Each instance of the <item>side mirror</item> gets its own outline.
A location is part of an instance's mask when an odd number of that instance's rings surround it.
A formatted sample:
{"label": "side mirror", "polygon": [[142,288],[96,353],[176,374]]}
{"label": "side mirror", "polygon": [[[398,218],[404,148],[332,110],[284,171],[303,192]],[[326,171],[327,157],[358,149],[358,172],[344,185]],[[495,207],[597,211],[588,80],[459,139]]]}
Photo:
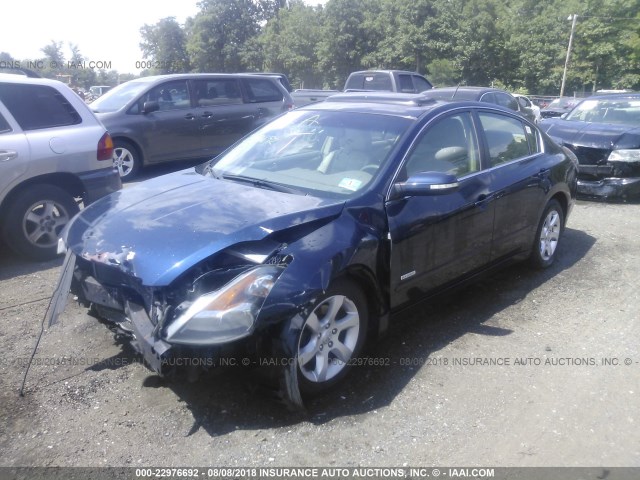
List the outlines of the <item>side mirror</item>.
{"label": "side mirror", "polygon": [[517,100],[521,107],[528,108],[530,107],[526,99],[522,97],[517,97]]}
{"label": "side mirror", "polygon": [[396,183],[393,188],[394,198],[409,196],[423,196],[442,195],[452,193],[458,189],[459,184],[456,176],[452,174],[443,172],[420,172],[413,175],[404,182]]}
{"label": "side mirror", "polygon": [[160,109],[159,104],[157,101],[148,101],[143,103],[142,113],[147,114],[151,113]]}

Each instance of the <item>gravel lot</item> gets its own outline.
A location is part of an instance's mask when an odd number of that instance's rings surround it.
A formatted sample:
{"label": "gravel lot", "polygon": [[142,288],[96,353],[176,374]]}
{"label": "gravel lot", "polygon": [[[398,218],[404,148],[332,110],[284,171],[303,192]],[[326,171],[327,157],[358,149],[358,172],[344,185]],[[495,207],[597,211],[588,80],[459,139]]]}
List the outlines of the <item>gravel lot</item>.
{"label": "gravel lot", "polygon": [[639,349],[640,206],[579,202],[571,215],[557,263],[546,272],[535,272],[523,265],[513,266],[448,298],[421,307],[397,320],[389,335],[370,349],[368,354],[388,365],[358,367],[340,389],[310,401],[305,414],[287,412],[265,389],[255,389],[255,374],[234,368],[195,383],[167,383],[153,375],[127,346],[119,344],[110,332],[74,303],[69,305],[60,323],[44,334],[22,398],[17,396],[26,360],[30,356],[61,262],[29,263],[16,259],[0,245],[0,466],[432,466],[640,466],[640,354]]}

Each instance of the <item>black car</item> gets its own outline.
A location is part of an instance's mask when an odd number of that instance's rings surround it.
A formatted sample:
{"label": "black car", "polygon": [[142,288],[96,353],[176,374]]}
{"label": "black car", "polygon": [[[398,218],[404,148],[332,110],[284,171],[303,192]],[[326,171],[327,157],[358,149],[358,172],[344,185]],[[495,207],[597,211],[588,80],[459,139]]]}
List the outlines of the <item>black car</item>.
{"label": "black car", "polygon": [[463,100],[483,102],[496,104],[517,112],[532,122],[536,121],[535,115],[532,110],[526,108],[512,95],[508,92],[497,88],[489,87],[460,86],[454,87],[435,88],[423,93],[429,97],[444,100],[456,100],[461,101]]}
{"label": "black car", "polygon": [[625,93],[589,97],[580,103],[564,117],[544,120],[541,126],[554,140],[572,150],[579,160],[578,189],[579,194],[595,198],[624,200],[640,198],[640,93]]}
{"label": "black car", "polygon": [[208,164],[150,180],[107,197],[84,210],[62,234],[68,252],[61,292],[68,281],[81,303],[92,307],[94,314],[133,336],[133,343],[153,370],[164,375],[177,365],[217,365],[232,352],[242,351],[246,358],[268,359],[280,368],[285,393],[291,402],[300,405],[300,394],[322,391],[342,379],[368,339],[384,332],[395,314],[416,302],[477,277],[481,273],[512,261],[527,259],[538,268],[553,264],[565,224],[574,203],[577,165],[575,158],[514,112],[486,103],[436,101],[416,94],[338,94],[327,101],[299,108],[275,119]]}
{"label": "black car", "polygon": [[541,109],[540,113],[542,118],[551,118],[560,117],[570,111],[577,104],[579,100],[572,97],[561,97],[553,100]]}

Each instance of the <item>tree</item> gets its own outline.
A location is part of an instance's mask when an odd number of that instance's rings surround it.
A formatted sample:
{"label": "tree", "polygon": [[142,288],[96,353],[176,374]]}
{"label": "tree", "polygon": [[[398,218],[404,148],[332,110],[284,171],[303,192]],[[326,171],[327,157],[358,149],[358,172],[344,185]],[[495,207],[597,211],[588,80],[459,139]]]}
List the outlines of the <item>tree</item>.
{"label": "tree", "polygon": [[243,48],[249,41],[260,33],[260,22],[264,16],[264,10],[261,3],[255,3],[250,0],[204,0],[200,3],[201,11],[187,23],[187,49],[192,66],[196,71],[205,72],[237,72],[245,69],[242,59]]}
{"label": "tree", "polygon": [[244,58],[246,63],[253,69],[267,71],[274,71],[286,73],[292,85],[298,85],[308,88],[323,88],[323,76],[319,70],[316,49],[317,42],[321,35],[321,9],[306,5],[300,0],[293,0],[288,9],[280,9],[278,15],[268,22],[259,36],[253,39],[253,49],[246,48]]}
{"label": "tree", "polygon": [[350,72],[369,67],[364,61],[368,53],[374,51],[380,39],[378,32],[373,27],[374,21],[380,11],[381,4],[379,0],[330,0],[323,10],[321,37],[318,43],[318,65],[325,78],[325,83],[332,88],[342,88]]}
{"label": "tree", "polygon": [[186,43],[187,43],[185,31],[176,20],[175,17],[168,17],[161,20],[154,25],[144,25],[140,30],[142,38],[140,45],[145,59],[150,59],[152,67],[155,73],[162,74],[186,72],[190,70],[190,64],[187,52]]}
{"label": "tree", "polygon": [[83,68],[77,68],[78,65],[83,65],[85,58],[81,53],[78,45],[73,44],[69,44],[69,48],[71,52],[71,56],[69,60],[68,65],[76,66],[76,68],[66,68],[66,74],[71,76],[70,79],[70,85],[81,87],[88,89],[92,85],[96,85],[96,73],[93,69]]}

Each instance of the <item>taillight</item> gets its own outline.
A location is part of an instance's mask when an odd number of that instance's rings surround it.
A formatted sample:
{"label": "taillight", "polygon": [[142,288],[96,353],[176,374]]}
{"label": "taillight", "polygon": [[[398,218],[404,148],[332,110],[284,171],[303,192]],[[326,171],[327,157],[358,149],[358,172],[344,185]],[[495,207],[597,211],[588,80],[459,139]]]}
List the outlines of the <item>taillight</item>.
{"label": "taillight", "polygon": [[97,160],[112,160],[113,154],[114,144],[112,139],[109,133],[105,133],[101,138],[98,143],[97,148]]}

